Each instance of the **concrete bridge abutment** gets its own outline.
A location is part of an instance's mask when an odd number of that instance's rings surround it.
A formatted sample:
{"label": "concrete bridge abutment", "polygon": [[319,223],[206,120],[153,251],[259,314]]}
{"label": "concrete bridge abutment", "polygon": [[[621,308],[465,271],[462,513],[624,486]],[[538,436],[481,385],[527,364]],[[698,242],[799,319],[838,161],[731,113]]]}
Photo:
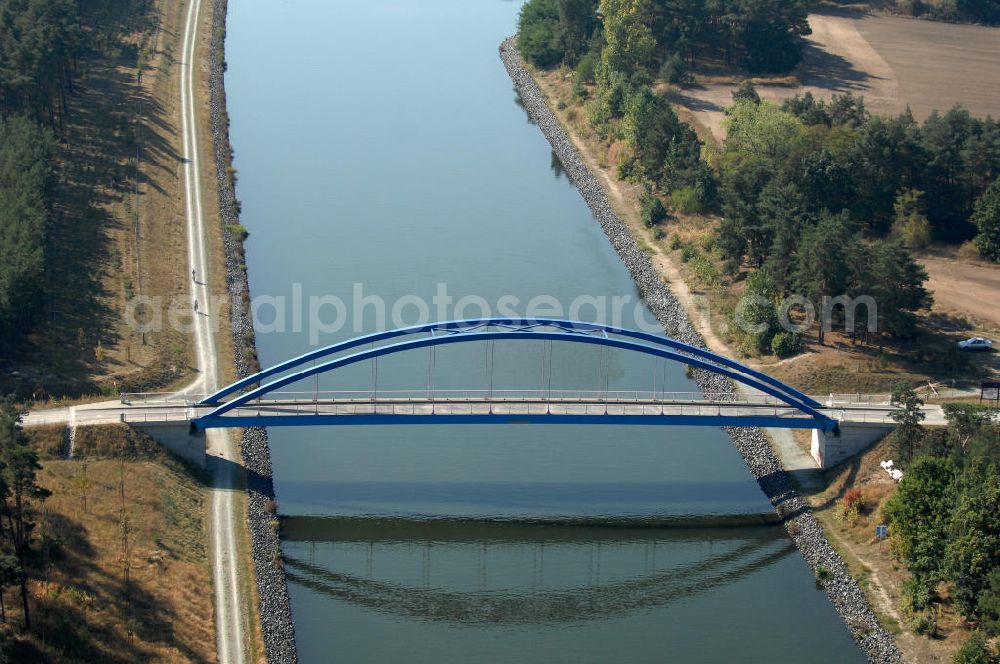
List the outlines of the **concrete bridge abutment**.
{"label": "concrete bridge abutment", "polygon": [[174,455],[196,465],[201,468],[206,467],[206,437],[204,431],[195,431],[188,421],[172,421],[170,422],[156,422],[128,423],[129,426],[151,437]]}
{"label": "concrete bridge abutment", "polygon": [[836,431],[825,431],[814,429],[812,433],[811,455],[820,468],[826,469],[834,466],[866,449],[889,433],[896,427],[892,424],[840,422]]}

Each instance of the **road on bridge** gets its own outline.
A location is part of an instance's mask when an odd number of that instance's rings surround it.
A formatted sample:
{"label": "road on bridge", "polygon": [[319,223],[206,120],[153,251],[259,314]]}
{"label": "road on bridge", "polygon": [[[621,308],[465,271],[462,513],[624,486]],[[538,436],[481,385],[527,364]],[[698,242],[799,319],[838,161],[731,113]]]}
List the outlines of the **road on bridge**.
{"label": "road on bridge", "polygon": [[[500,397],[468,396],[393,396],[302,399],[269,399],[236,408],[220,418],[261,417],[265,426],[266,419],[322,415],[348,417],[357,415],[442,416],[490,414],[515,417],[519,415],[642,416],[758,416],[767,415],[799,421],[804,429],[809,424],[796,409],[758,396],[718,401],[693,394],[688,398],[661,398],[648,395],[628,397],[596,398],[592,396]],[[213,407],[196,405],[196,399],[177,394],[164,396],[129,405],[116,401],[69,408],[34,411],[25,416],[24,425],[66,424],[73,419],[77,425],[123,422],[135,423],[184,422],[208,413]],[[881,424],[892,423],[890,415],[893,407],[886,403],[866,403],[862,401],[820,408],[820,412],[840,422]],[[946,421],[941,406],[930,404],[923,407],[926,425],[945,425]]]}

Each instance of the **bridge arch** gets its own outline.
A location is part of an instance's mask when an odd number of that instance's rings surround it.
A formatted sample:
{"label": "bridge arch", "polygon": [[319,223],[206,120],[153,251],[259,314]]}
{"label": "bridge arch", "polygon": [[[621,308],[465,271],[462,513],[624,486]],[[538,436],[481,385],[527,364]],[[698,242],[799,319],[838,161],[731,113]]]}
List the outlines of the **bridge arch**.
{"label": "bridge arch", "polygon": [[[311,351],[235,382],[204,399],[201,405],[215,408],[199,419],[205,421],[219,418],[232,410],[306,378],[377,358],[417,349],[481,341],[510,340],[535,340],[570,342],[622,349],[696,367],[726,377],[767,394],[810,417],[823,429],[831,429],[835,422],[819,411],[819,404],[806,395],[774,378],[716,353],[663,336],[605,325],[557,319],[516,319],[505,318],[449,321],[408,327],[366,335]],[[364,347],[368,348],[319,363],[319,359]],[[254,384],[259,386],[223,402],[224,398]],[[288,373],[265,383],[266,378]],[[374,344],[383,341],[394,341],[380,346]]]}

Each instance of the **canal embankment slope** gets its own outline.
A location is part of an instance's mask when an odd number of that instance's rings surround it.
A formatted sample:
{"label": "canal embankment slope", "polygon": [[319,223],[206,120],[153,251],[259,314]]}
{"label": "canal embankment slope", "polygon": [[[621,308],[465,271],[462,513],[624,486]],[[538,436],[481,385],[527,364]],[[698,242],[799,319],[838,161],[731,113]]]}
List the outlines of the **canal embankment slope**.
{"label": "canal embankment slope", "polygon": [[[235,171],[232,165],[233,150],[230,141],[225,89],[225,35],[227,0],[212,0],[209,85],[210,93],[209,104],[216,184],[225,258],[226,291],[228,295],[235,375],[241,379],[259,369],[250,309],[250,300],[243,243],[245,235],[239,223],[239,206],[235,190]],[[246,429],[241,435],[240,446],[245,476],[248,533],[253,566],[258,614],[266,659],[272,664],[294,663],[298,660],[287,583],[281,560],[268,438],[264,429]]]}
{"label": "canal embankment slope", "polygon": [[[884,629],[842,559],[829,543],[822,528],[786,473],[764,434],[758,429],[732,428],[727,430],[733,442],[782,521],[783,526],[823,585],[831,601],[866,655],[873,662],[900,661],[900,654],[891,634]],[[705,348],[705,338],[691,323],[685,308],[671,290],[612,205],[609,193],[587,165],[576,146],[552,111],[517,50],[514,37],[501,44],[500,56],[520,96],[524,108],[541,130],[629,272],[646,304],[663,326],[670,337]],[[697,371],[694,377],[701,389],[715,393],[732,393],[735,387],[724,377]]]}

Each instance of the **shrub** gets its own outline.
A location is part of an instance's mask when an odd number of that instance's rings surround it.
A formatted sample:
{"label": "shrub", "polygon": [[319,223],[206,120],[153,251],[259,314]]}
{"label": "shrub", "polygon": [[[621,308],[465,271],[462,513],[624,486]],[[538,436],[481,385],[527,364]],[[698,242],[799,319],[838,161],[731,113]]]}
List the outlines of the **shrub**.
{"label": "shrub", "polygon": [[976,260],[982,256],[974,240],[968,240],[960,245],[956,250],[955,254],[958,259],[967,261],[972,260]]}
{"label": "shrub", "polygon": [[824,565],[820,564],[815,567],[815,573],[816,579],[818,584],[822,585],[823,584],[832,578],[832,573]]}
{"label": "shrub", "polygon": [[980,631],[975,631],[970,636],[962,645],[955,654],[952,660],[954,664],[992,664],[996,661],[990,652],[984,635]]}
{"label": "shrub", "polygon": [[671,236],[669,248],[672,250],[677,250],[681,248],[683,244],[678,234],[675,233]]}
{"label": "shrub", "polygon": [[643,223],[646,227],[652,227],[664,220],[667,216],[667,211],[661,200],[654,193],[646,191],[642,196],[640,200],[642,209],[641,216]]}
{"label": "shrub", "polygon": [[926,216],[918,215],[914,215],[895,222],[893,229],[893,233],[902,239],[903,243],[910,249],[923,249],[931,242],[931,228],[930,223]]}
{"label": "shrub", "polygon": [[911,620],[912,626],[916,633],[930,637],[935,637],[938,630],[937,620],[933,612],[928,610],[924,610],[916,613]]}
{"label": "shrub", "polygon": [[637,167],[637,162],[633,156],[628,156],[619,163],[617,170],[617,177],[621,180],[631,180],[641,175],[640,171]]}
{"label": "shrub", "polygon": [[704,204],[695,188],[690,186],[677,189],[671,193],[671,203],[677,209],[686,214],[697,214],[703,212],[705,208]]}
{"label": "shrub", "polygon": [[862,490],[858,487],[854,487],[846,491],[842,499],[842,504],[844,511],[846,511],[854,507],[861,511],[865,506],[865,500]]}
{"label": "shrub", "polygon": [[693,83],[693,77],[689,71],[687,65],[684,60],[680,55],[675,53],[666,59],[661,66],[659,72],[659,77],[671,84],[683,86]]}
{"label": "shrub", "polygon": [[785,331],[781,331],[774,335],[770,342],[771,352],[776,356],[780,358],[789,357],[796,354],[801,351],[803,345],[802,338],[800,334]]}
{"label": "shrub", "polygon": [[842,498],[841,511],[841,519],[846,523],[853,526],[857,521],[861,512],[865,506],[865,502],[863,494],[860,488],[855,487],[848,490]]}
{"label": "shrub", "polygon": [[931,581],[924,577],[915,575],[904,581],[902,591],[902,606],[903,612],[916,622],[917,615],[929,608],[935,596]]}
{"label": "shrub", "polygon": [[246,239],[249,234],[248,230],[241,224],[225,224],[225,230],[231,233],[235,237],[241,241]]}
{"label": "shrub", "polygon": [[721,291],[722,287],[721,279],[718,271],[713,263],[706,256],[695,249],[695,254],[688,263],[690,268],[701,285],[708,289],[716,292]]}
{"label": "shrub", "polygon": [[584,100],[588,98],[590,93],[586,86],[578,82],[573,84],[572,92],[575,99]]}
{"label": "shrub", "polygon": [[576,67],[576,82],[579,84],[586,83],[590,84],[595,83],[596,61],[592,53],[588,53],[580,59]]}
{"label": "shrub", "polygon": [[687,263],[697,256],[699,252],[695,247],[689,244],[684,244],[681,248],[681,258],[682,262]]}
{"label": "shrub", "polygon": [[860,516],[860,511],[856,505],[844,510],[841,514],[841,520],[848,525],[853,526],[856,524]]}
{"label": "shrub", "polygon": [[662,228],[656,227],[653,232],[653,236],[655,240],[661,240],[665,237],[665,233]]}
{"label": "shrub", "polygon": [[608,124],[614,116],[608,103],[600,98],[595,98],[588,106],[588,113],[591,124],[597,134],[602,138],[606,138],[609,133]]}

